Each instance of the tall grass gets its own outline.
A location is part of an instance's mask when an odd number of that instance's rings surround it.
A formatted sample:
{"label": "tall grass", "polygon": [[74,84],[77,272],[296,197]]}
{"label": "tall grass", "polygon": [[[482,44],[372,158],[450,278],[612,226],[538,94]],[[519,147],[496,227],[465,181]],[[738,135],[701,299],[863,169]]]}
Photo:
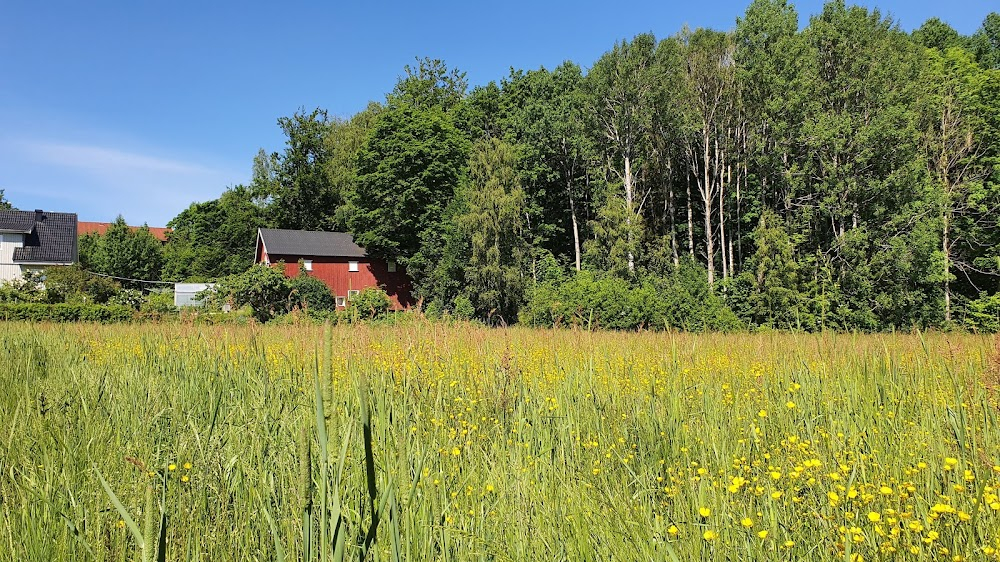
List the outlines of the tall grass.
{"label": "tall grass", "polygon": [[0,560],[246,559],[275,560],[717,560],[985,558],[1000,549],[1000,431],[994,342],[983,337],[947,335],[734,335],[626,334],[414,325],[399,327],[221,327],[38,325],[0,324],[0,535]]}

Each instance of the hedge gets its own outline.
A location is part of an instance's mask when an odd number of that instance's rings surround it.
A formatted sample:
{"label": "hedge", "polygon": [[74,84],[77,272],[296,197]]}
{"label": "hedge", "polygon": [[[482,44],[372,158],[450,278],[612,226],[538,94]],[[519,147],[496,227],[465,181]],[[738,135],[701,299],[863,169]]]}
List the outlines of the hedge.
{"label": "hedge", "polygon": [[131,308],[120,305],[105,305],[70,303],[49,304],[39,303],[0,303],[0,320],[44,321],[61,322],[99,322],[103,323],[124,322],[131,320],[134,312]]}

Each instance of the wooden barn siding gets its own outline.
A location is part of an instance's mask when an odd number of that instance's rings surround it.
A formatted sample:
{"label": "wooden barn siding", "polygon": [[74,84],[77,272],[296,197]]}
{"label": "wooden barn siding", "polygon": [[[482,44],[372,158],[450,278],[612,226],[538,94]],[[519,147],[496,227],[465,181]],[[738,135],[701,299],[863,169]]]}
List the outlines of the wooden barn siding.
{"label": "wooden barn siding", "polygon": [[[365,258],[356,259],[335,257],[314,257],[312,267],[308,274],[323,281],[335,295],[346,297],[348,290],[361,290],[367,287],[379,286],[385,289],[391,300],[393,309],[407,309],[415,304],[411,294],[410,282],[400,266],[395,273],[388,272],[386,260],[369,260]],[[272,266],[284,260],[285,266],[285,276],[294,278],[299,272],[298,260],[301,256],[269,255]],[[359,261],[358,272],[349,272],[349,261]]]}

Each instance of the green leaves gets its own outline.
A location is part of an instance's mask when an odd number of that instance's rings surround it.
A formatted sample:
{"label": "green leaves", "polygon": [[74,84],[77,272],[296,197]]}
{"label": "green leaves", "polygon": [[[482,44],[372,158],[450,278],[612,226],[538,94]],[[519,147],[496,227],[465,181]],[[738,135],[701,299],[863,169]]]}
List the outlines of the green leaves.
{"label": "green leaves", "polygon": [[[91,235],[83,237],[80,247],[81,255],[81,263],[95,272],[119,278],[155,281],[160,279],[164,261],[163,244],[151,234],[147,226],[134,229],[128,225],[120,214],[103,235]],[[126,287],[144,288],[142,284],[123,281]]]}
{"label": "green leaves", "polygon": [[415,259],[415,263],[435,263],[439,250],[424,243],[441,230],[444,211],[451,200],[462,177],[468,144],[452,122],[451,116],[440,107],[422,108],[406,106],[394,106],[387,109],[376,118],[371,134],[358,155],[358,187],[351,201],[354,213],[349,222],[356,241],[371,253],[404,263],[417,286],[427,277],[427,270],[409,266],[408,261]]}
{"label": "green leaves", "polygon": [[517,170],[518,158],[514,146],[496,139],[489,139],[476,144],[469,161],[469,182],[466,188],[466,211],[456,218],[461,236],[468,240],[471,254],[465,268],[466,290],[481,318],[494,318],[502,322],[514,322],[525,286],[525,269],[528,245],[525,236],[525,195],[520,185]]}

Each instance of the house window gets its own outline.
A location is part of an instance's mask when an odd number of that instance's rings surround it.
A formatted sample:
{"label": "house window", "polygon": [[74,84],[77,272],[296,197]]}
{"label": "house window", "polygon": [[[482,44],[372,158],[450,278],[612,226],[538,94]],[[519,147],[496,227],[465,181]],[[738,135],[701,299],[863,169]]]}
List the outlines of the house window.
{"label": "house window", "polygon": [[360,290],[349,290],[348,293],[347,300],[350,301],[359,294]]}
{"label": "house window", "polygon": [[395,261],[396,260],[389,260],[387,264],[387,266],[388,272],[393,273],[397,271],[397,265]]}
{"label": "house window", "polygon": [[313,269],[313,261],[311,260],[303,260],[304,266],[305,271],[312,271]]}
{"label": "house window", "polygon": [[349,271],[352,272],[358,272],[359,270],[359,262],[357,261],[349,261]]}
{"label": "house window", "polygon": [[336,306],[339,307],[346,307],[347,301],[346,302],[346,297],[342,296],[336,296]]}

